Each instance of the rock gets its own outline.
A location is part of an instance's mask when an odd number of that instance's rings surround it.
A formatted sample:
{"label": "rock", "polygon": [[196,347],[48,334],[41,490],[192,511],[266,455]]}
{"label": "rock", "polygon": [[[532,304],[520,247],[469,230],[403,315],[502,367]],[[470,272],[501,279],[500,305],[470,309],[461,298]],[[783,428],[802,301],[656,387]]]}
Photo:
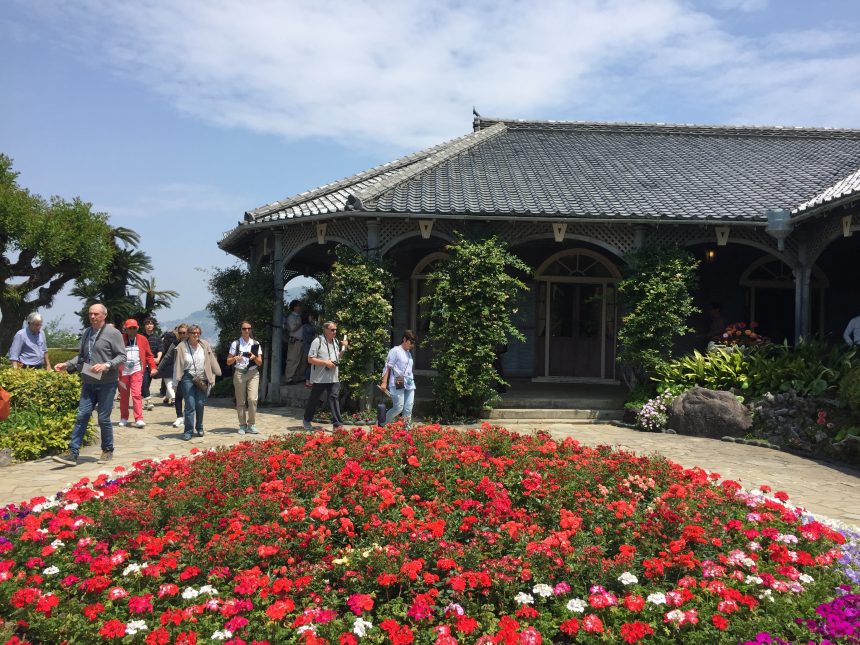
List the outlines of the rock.
{"label": "rock", "polygon": [[846,463],[852,464],[856,464],[860,463],[860,437],[849,435],[842,440],[834,443],[830,446],[830,454],[835,458]]}
{"label": "rock", "polygon": [[675,398],[668,409],[668,427],[683,435],[707,437],[719,439],[724,436],[744,436],[750,433],[752,425],[752,417],[750,411],[729,392],[711,390],[698,387],[694,387]]}
{"label": "rock", "polygon": [[0,449],[0,467],[4,467],[12,465],[13,461],[12,450],[7,448],[8,449]]}

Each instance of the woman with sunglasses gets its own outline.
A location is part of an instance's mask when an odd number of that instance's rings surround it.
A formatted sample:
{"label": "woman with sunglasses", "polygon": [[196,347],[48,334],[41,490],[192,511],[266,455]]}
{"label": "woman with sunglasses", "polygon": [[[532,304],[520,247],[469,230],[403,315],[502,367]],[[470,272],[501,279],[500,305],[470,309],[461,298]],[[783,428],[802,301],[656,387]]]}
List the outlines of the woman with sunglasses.
{"label": "woman with sunglasses", "polygon": [[190,325],[188,329],[188,337],[176,347],[176,355],[174,367],[174,380],[179,383],[182,393],[185,406],[183,440],[189,441],[192,437],[192,430],[195,430],[198,436],[203,436],[203,413],[209,390],[215,382],[215,377],[222,375],[216,356],[209,343],[200,338],[201,328],[197,325]]}
{"label": "woman with sunglasses", "polygon": [[259,368],[262,364],[262,356],[259,343],[251,337],[252,325],[247,321],[242,321],[240,327],[241,337],[231,343],[226,360],[227,365],[233,367],[233,380],[239,424],[238,434],[243,435],[247,432],[251,434],[259,434],[256,425],[256,413],[259,385]]}

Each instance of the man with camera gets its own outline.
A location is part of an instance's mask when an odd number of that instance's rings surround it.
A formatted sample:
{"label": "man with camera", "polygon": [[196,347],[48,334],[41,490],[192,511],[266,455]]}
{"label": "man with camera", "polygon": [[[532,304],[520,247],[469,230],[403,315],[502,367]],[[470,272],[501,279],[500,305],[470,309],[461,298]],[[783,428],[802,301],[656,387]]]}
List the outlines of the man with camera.
{"label": "man with camera", "polygon": [[239,424],[238,434],[243,435],[247,432],[253,434],[259,434],[256,425],[256,414],[259,386],[259,368],[263,362],[259,343],[251,338],[252,324],[244,319],[240,324],[241,337],[231,343],[226,361],[228,366],[233,366],[233,380]]}
{"label": "man with camera", "polygon": [[314,339],[310,347],[308,355],[308,362],[311,366],[311,389],[303,417],[303,429],[312,430],[312,420],[321,395],[326,392],[332,416],[332,423],[335,430],[343,425],[339,404],[339,396],[340,388],[338,368],[339,361],[347,349],[348,342],[345,334],[339,343],[336,338],[337,324],[331,321],[323,323],[323,334]]}
{"label": "man with camera", "polygon": [[411,352],[415,344],[416,337],[414,331],[406,329],[403,334],[401,344],[394,347],[389,352],[379,388],[390,395],[392,399],[392,406],[386,413],[385,423],[391,423],[396,417],[402,413],[405,427],[409,426],[411,419],[415,390],[416,389],[413,372],[414,359]]}

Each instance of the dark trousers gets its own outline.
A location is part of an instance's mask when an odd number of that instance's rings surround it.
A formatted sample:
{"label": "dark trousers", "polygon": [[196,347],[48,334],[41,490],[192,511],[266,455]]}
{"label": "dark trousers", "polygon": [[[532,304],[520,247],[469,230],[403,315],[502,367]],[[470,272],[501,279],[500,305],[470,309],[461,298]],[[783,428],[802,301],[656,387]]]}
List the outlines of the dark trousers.
{"label": "dark trousers", "polygon": [[339,400],[340,382],[335,383],[313,383],[311,389],[304,413],[304,421],[310,423],[317,408],[321,396],[325,393],[327,397],[332,416],[332,421],[334,428],[343,425],[339,404]]}
{"label": "dark trousers", "polygon": [[141,394],[144,399],[150,398],[150,387],[152,380],[149,370],[145,368],[143,370],[143,377]]}

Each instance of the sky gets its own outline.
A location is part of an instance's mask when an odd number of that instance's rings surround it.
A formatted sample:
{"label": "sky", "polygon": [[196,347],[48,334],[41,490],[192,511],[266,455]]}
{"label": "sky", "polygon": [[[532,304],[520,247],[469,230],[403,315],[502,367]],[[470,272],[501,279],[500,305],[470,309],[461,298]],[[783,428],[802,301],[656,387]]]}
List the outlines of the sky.
{"label": "sky", "polygon": [[[170,310],[158,312],[161,319],[182,318],[208,304],[208,272],[238,262],[217,248],[217,242],[248,211],[472,131],[472,107],[484,116],[527,119],[845,127],[860,128],[860,6],[853,0],[645,0],[627,1],[569,0],[300,1],[156,0],[3,0],[0,23],[0,151],[13,158],[19,184],[43,196],[79,197],[110,216],[110,224],[132,228],[141,235],[140,247],[152,257],[157,286],[181,293]],[[80,302],[63,294],[44,315],[73,328]]]}

